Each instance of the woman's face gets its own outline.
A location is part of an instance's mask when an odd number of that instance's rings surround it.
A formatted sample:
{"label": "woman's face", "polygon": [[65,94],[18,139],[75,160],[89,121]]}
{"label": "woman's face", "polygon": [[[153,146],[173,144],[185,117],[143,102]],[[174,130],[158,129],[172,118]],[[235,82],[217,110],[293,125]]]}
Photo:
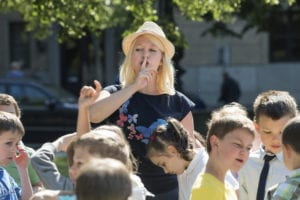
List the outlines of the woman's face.
{"label": "woman's face", "polygon": [[151,41],[144,35],[138,37],[133,48],[131,62],[134,70],[137,74],[140,71],[142,64],[146,58],[146,68],[153,68],[154,70],[158,70],[159,66],[162,64],[163,54],[155,44]]}

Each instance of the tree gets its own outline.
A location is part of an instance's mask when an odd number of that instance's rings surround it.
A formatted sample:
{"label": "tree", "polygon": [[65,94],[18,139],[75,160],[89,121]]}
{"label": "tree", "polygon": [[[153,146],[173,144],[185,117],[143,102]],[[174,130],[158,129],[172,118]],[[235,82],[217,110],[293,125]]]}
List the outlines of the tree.
{"label": "tree", "polygon": [[[175,66],[179,67],[178,62],[182,58],[184,50],[186,46],[183,35],[176,24],[173,17],[173,9],[178,9],[183,16],[190,20],[197,21],[207,20],[216,22],[208,32],[217,34],[219,30],[238,36],[244,33],[237,33],[233,32],[227,28],[224,22],[234,19],[237,15],[249,23],[245,27],[244,32],[256,25],[261,26],[263,22],[262,18],[267,15],[266,11],[274,5],[285,4],[291,5],[296,0],[263,0],[259,1],[255,0],[50,0],[0,0],[0,12],[4,13],[13,11],[19,13],[27,24],[27,30],[34,32],[37,37],[42,38],[48,36],[51,32],[53,24],[57,24],[60,28],[58,38],[61,41],[67,38],[83,38],[87,33],[97,37],[107,28],[118,27],[124,27],[125,30],[124,35],[134,30],[146,20],[157,21],[165,30],[167,35],[175,45],[178,53],[175,59]],[[249,10],[244,8],[253,8]]]}

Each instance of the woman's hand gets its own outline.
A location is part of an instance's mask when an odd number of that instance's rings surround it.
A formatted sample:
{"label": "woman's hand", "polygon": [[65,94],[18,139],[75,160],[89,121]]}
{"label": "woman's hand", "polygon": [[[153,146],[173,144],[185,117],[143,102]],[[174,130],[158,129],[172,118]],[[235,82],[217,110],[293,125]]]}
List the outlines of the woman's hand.
{"label": "woman's hand", "polygon": [[136,79],[135,84],[138,86],[139,90],[143,89],[150,86],[154,83],[156,77],[157,71],[150,66],[147,66],[147,58],[145,58],[142,64],[141,69]]}

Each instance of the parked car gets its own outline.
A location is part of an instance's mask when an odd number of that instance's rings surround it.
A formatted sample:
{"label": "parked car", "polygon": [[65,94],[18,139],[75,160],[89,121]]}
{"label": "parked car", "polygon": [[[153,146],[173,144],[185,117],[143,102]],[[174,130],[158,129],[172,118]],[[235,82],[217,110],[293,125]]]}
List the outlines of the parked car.
{"label": "parked car", "polygon": [[73,96],[64,90],[61,90],[48,87],[28,79],[0,79],[0,93],[6,93],[12,95],[18,102],[22,112],[21,119],[24,125],[26,133],[23,141],[29,143],[43,143],[47,141],[51,141],[66,133],[74,132],[76,128],[77,111],[78,109],[77,102],[77,98]]}

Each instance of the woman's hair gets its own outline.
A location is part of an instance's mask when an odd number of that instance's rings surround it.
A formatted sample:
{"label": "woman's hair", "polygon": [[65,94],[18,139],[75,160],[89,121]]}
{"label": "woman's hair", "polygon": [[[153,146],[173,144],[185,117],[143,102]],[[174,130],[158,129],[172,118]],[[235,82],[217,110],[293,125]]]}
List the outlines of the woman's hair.
{"label": "woman's hair", "polygon": [[82,167],[80,170],[79,176],[76,182],[75,192],[78,200],[126,200],[131,195],[132,187],[130,176],[130,173],[124,165],[124,164],[117,160],[108,158],[100,159],[94,158]]}
{"label": "woman's hair", "polygon": [[147,156],[150,157],[158,155],[163,155],[167,156],[167,150],[166,152],[167,147],[171,145],[174,146],[180,155],[184,160],[191,161],[192,159],[193,146],[191,142],[190,140],[189,142],[189,136],[188,132],[179,121],[173,118],[169,118],[167,121],[167,124],[158,126],[155,130],[150,137],[150,140],[147,146]]}
{"label": "woman's hair", "polygon": [[128,168],[130,170],[132,170],[132,163],[130,159],[130,149],[127,143],[116,134],[113,134],[114,132],[107,133],[109,131],[103,132],[103,130],[94,130],[82,136],[77,140],[69,146],[67,153],[68,153],[68,156],[72,154],[74,155],[74,150],[79,147],[84,148],[92,155],[96,157],[107,158],[113,158],[118,160],[125,164]]}
{"label": "woman's hair", "polygon": [[16,114],[16,115],[19,119],[21,116],[21,112],[17,102],[14,97],[13,97],[10,95],[2,93],[0,93],[0,105],[8,105],[6,106],[12,105],[14,106]]}
{"label": "woman's hair", "polygon": [[247,117],[243,115],[239,114],[235,115],[225,115],[221,117],[213,118],[211,120],[208,126],[207,143],[207,152],[210,153],[212,149],[212,147],[210,143],[210,138],[214,135],[220,139],[222,139],[229,133],[237,129],[242,129],[247,130],[254,138],[255,134],[255,128],[253,122]]}
{"label": "woman's hair", "polygon": [[[159,50],[163,52],[162,64],[163,65],[159,67],[156,82],[158,91],[162,93],[170,94],[171,95],[175,93],[174,85],[174,81],[175,71],[170,59],[169,60],[163,51],[164,48],[163,48],[162,44],[156,37],[149,34],[145,34],[142,36],[145,36],[159,48]],[[133,83],[138,75],[134,70],[131,63],[132,55],[136,41],[136,40],[131,44],[128,56],[126,56],[120,68],[120,81],[123,88]]]}

